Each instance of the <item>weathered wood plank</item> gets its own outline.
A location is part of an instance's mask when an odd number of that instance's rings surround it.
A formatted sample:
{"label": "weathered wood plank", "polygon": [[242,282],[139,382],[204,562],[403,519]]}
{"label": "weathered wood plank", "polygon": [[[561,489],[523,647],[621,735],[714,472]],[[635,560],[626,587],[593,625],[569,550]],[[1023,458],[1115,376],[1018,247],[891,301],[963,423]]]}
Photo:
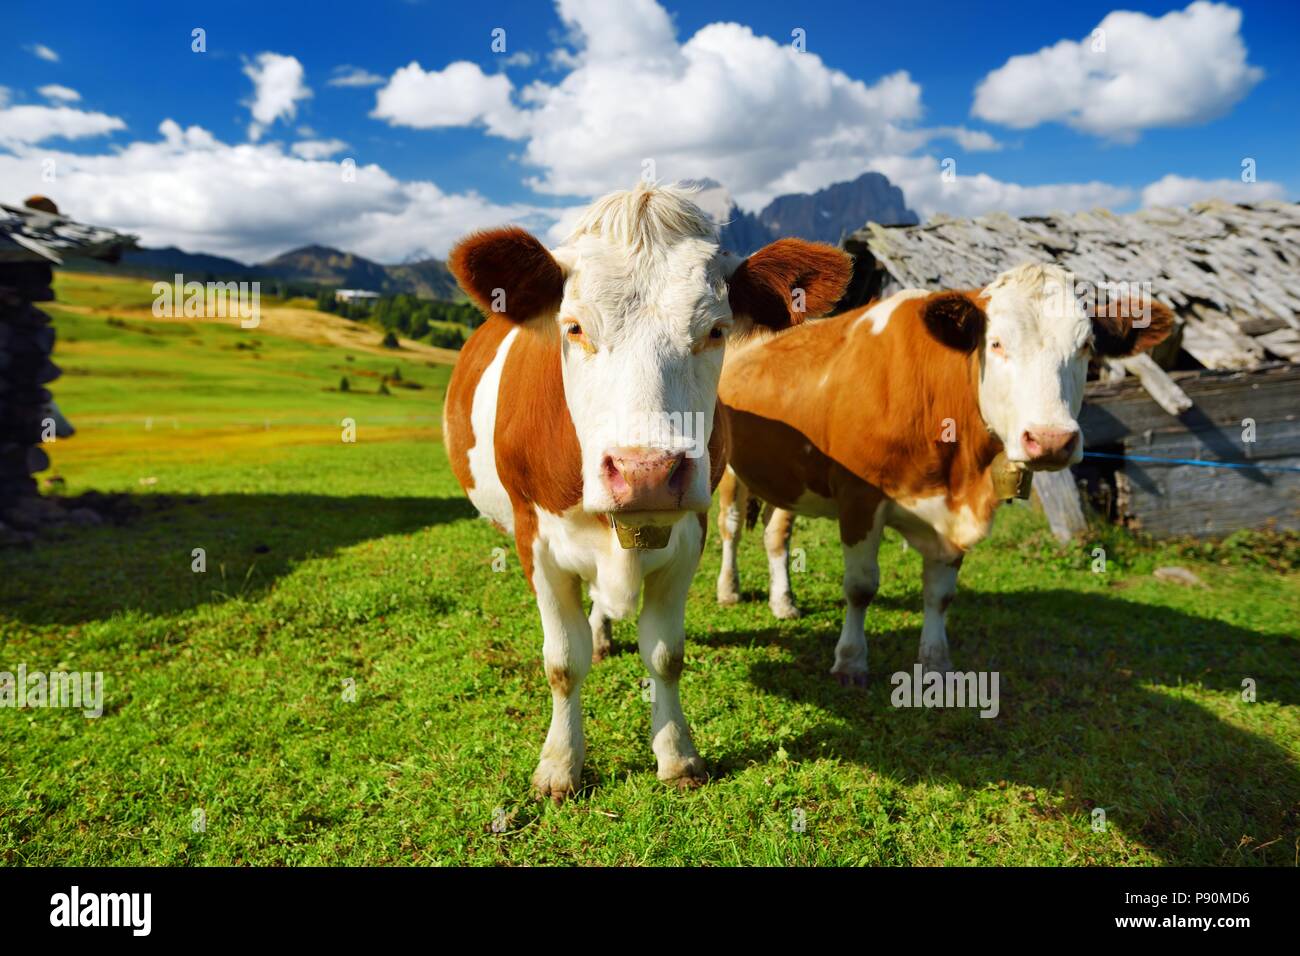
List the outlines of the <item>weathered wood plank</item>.
{"label": "weathered wood plank", "polygon": [[1087,529],[1078,489],[1071,471],[1067,468],[1057,472],[1039,472],[1033,476],[1033,492],[1048,521],[1054,535],[1060,543],[1066,543]]}
{"label": "weathered wood plank", "polygon": [[1195,403],[1193,407],[1175,419],[1156,404],[1131,377],[1119,382],[1090,384],[1079,419],[1084,435],[1085,447],[1112,445],[1132,435],[1148,432],[1180,432],[1191,429],[1240,427],[1242,419],[1250,418],[1259,423],[1290,420],[1300,413],[1300,366],[1281,366],[1256,371],[1227,374],[1172,373],[1171,377]]}

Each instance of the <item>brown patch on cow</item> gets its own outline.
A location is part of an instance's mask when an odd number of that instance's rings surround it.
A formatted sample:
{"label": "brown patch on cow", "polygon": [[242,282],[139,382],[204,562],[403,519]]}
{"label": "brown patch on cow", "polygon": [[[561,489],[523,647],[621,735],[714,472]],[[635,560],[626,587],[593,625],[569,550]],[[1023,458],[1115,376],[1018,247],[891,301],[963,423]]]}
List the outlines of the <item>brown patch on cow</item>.
{"label": "brown patch on cow", "polygon": [[969,353],[974,351],[982,340],[987,323],[987,316],[974,297],[958,292],[947,292],[934,295],[926,299],[921,314],[927,329],[934,338],[951,348],[961,352]]}
{"label": "brown patch on cow", "polygon": [[581,452],[563,388],[559,338],[545,330],[525,326],[513,343],[504,365],[494,440],[498,474],[517,512],[537,506],[558,516],[581,502],[582,495]]}
{"label": "brown patch on cow", "polygon": [[730,427],[729,418],[720,399],[715,399],[710,439],[708,445],[708,451],[710,462],[710,491],[716,490],[722,480],[727,468],[730,451]]}
{"label": "brown patch on cow", "polygon": [[[842,296],[852,272],[852,261],[846,253],[829,245],[788,238],[775,241],[752,255],[739,266],[729,281],[729,300],[734,316],[750,318],[754,323],[773,329],[782,329],[810,318],[826,314]],[[803,291],[803,311],[795,310],[794,289]]]}
{"label": "brown patch on cow", "polygon": [[573,679],[569,669],[564,666],[554,666],[546,663],[545,670],[548,684],[554,691],[567,698],[572,693]]}
{"label": "brown patch on cow", "polygon": [[870,605],[877,593],[877,589],[870,589],[864,586],[854,584],[849,587],[846,594],[846,599],[851,606],[864,608]]}
{"label": "brown patch on cow", "polygon": [[[870,321],[856,324],[865,308],[818,322],[805,323],[731,354],[724,366],[719,395],[728,409],[732,431],[731,465],[754,494],[780,507],[797,511],[796,502],[807,492],[833,501],[840,514],[842,539],[847,545],[862,540],[871,529],[879,503],[886,497],[906,500],[943,494],[951,510],[969,507],[980,522],[990,522],[996,504],[989,467],[1002,443],[990,433],[978,409],[978,355],[957,351],[931,334],[924,316],[933,296],[900,302],[880,334],[873,334]],[[945,419],[952,419],[957,441],[942,441]],[[945,306],[965,311],[946,295]]]}
{"label": "brown patch on cow", "polygon": [[[1092,320],[1095,354],[1110,357],[1125,357],[1151,348],[1163,341],[1173,329],[1174,314],[1163,304],[1153,300],[1145,302],[1133,300],[1125,304],[1112,300],[1098,307]],[[1145,303],[1149,309],[1149,321],[1141,327],[1134,324],[1134,316],[1142,316],[1142,307]]]}
{"label": "brown patch on cow", "polygon": [[502,341],[515,326],[506,321],[494,317],[474,332],[463,347],[447,388],[444,410],[444,441],[453,473],[466,493],[475,486],[469,465],[468,452],[477,442],[472,430],[471,417],[473,400],[483,373],[496,355]]}
{"label": "brown patch on cow", "polygon": [[522,569],[531,590],[537,592],[533,581],[534,565],[533,545],[537,536],[538,522],[536,511],[530,507],[516,505],[514,509],[515,538],[516,548]]}
{"label": "brown patch on cow", "polygon": [[486,315],[501,315],[512,321],[522,322],[556,309],[562,299],[564,278],[563,271],[547,249],[534,237],[520,227],[507,227],[472,233],[454,247],[447,261],[448,267],[464,291]]}
{"label": "brown patch on cow", "polygon": [[656,675],[666,682],[673,683],[678,681],[684,668],[684,652],[683,648],[669,649],[665,644],[658,644],[652,654],[652,662]]}

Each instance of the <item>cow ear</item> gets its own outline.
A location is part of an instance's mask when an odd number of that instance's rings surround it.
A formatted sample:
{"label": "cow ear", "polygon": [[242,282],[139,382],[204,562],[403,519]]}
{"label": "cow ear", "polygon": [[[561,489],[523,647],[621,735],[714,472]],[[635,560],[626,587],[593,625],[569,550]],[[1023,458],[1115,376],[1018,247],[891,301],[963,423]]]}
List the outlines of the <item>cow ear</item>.
{"label": "cow ear", "polygon": [[1117,358],[1125,357],[1151,348],[1163,341],[1173,329],[1174,316],[1169,308],[1147,296],[1131,299],[1126,303],[1113,299],[1098,304],[1093,317],[1094,353],[1099,356]]}
{"label": "cow ear", "polygon": [[473,233],[460,241],[453,249],[448,260],[448,266],[463,290],[485,314],[501,314],[512,321],[521,322],[557,309],[563,294],[564,272],[549,251],[533,236],[519,227],[507,227]]}
{"label": "cow ear", "polygon": [[950,348],[967,353],[972,352],[977,348],[984,334],[987,322],[987,315],[971,296],[960,292],[944,292],[929,297],[922,303],[921,312],[925,326],[933,337]]}
{"label": "cow ear", "polygon": [[775,241],[756,252],[739,265],[728,280],[730,308],[739,322],[747,319],[757,324],[777,331],[827,313],[841,299],[852,272],[852,261],[847,254],[830,245],[788,238]]}

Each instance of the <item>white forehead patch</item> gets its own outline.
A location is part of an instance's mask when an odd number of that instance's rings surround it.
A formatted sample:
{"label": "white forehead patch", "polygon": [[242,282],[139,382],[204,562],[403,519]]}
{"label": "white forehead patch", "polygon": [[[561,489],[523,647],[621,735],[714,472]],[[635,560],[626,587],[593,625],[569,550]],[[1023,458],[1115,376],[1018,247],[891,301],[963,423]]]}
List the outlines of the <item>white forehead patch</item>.
{"label": "white forehead patch", "polygon": [[1042,264],[1024,264],[1001,274],[981,292],[988,301],[984,308],[989,318],[989,333],[1003,336],[1011,335],[1028,347],[1048,350],[1061,354],[1070,354],[1085,342],[1089,333],[1089,320],[1076,300],[1072,275],[1058,266]]}

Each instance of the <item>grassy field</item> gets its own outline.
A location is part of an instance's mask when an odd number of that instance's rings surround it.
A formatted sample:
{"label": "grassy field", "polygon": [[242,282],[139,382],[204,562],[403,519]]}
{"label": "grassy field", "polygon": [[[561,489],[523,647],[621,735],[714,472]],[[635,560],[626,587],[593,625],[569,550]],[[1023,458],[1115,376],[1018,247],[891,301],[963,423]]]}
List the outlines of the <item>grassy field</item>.
{"label": "grassy field", "polygon": [[[631,623],[615,626],[616,655],[593,670],[584,688],[588,755],[582,794],[561,807],[531,801],[528,784],[550,715],[535,608],[508,541],[475,517],[451,476],[437,433],[448,368],[407,350],[390,356],[204,322],[149,322],[147,285],[63,277],[59,286],[56,398],[79,434],[46,447],[68,494],[118,492],[120,525],[59,530],[29,549],[0,550],[0,669],[103,671],[106,711],[96,720],[65,710],[0,710],[0,859],[9,864],[1295,864],[1300,853],[1300,583],[1296,575],[1178,558],[1208,583],[1200,589],[1160,581],[1149,572],[1171,556],[1112,533],[1106,574],[1091,572],[1090,544],[1059,552],[1032,511],[1006,508],[993,537],[967,560],[949,626],[957,667],[1001,672],[1001,714],[891,708],[888,675],[913,664],[921,621],[919,558],[891,536],[882,550],[883,588],[868,617],[874,675],[866,692],[842,688],[827,675],[840,622],[840,552],[830,523],[801,522],[795,533],[808,565],[794,580],[806,617],[777,623],[766,610],[760,535],[748,535],[741,553],[745,602],[731,609],[713,603],[718,542],[712,535],[688,610],[683,705],[714,780],[682,794],[657,783]],[[396,366],[408,387],[375,393]],[[492,571],[495,548],[509,551],[507,574]],[[193,548],[206,549],[207,572],[191,571]],[[1258,701],[1242,701],[1243,678],[1257,681]],[[343,418],[356,421],[356,442],[341,440]],[[1095,807],[1106,810],[1105,831],[1092,828]]]}

